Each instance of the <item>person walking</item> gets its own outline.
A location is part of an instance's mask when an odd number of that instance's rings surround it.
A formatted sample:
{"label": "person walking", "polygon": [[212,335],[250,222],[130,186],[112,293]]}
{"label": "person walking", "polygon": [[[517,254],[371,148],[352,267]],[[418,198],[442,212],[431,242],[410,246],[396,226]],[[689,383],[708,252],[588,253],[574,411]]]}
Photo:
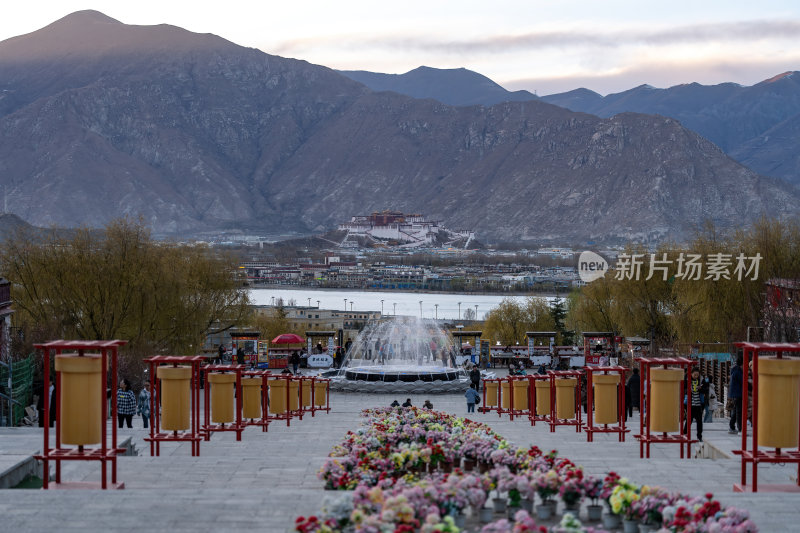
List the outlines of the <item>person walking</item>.
{"label": "person walking", "polygon": [[299,355],[297,351],[293,351],[291,356],[290,357],[289,362],[292,366],[293,371],[293,375],[298,373],[298,368],[300,363],[300,359]]}
{"label": "person walking", "polygon": [[147,429],[149,425],[150,411],[150,399],[151,395],[150,390],[150,385],[148,381],[145,381],[142,389],[139,394],[137,412],[142,416],[143,424],[143,428]]}
{"label": "person walking", "polygon": [[469,375],[472,387],[477,391],[481,390],[480,389],[480,382],[481,374],[476,364],[473,364],[469,373]]}
{"label": "person walking", "polygon": [[122,378],[119,383],[117,394],[117,405],[118,427],[123,428],[123,422],[126,422],[128,428],[132,428],[132,420],[133,416],[137,411],[137,401],[128,381],[124,378]]}
{"label": "person walking", "polygon": [[697,424],[697,432],[698,440],[702,443],[703,423],[703,414],[705,403],[708,397],[708,383],[701,378],[700,369],[695,366],[692,370],[689,390],[691,397],[689,401],[691,408],[691,415],[688,423],[690,424],[695,420]]}
{"label": "person walking", "polygon": [[475,412],[475,404],[479,402],[481,398],[474,383],[470,387],[465,393],[467,404],[467,412],[471,413]]}
{"label": "person walking", "polygon": [[633,407],[640,411],[641,376],[638,367],[634,367],[631,374],[626,383],[626,409],[628,417],[633,417]]}
{"label": "person walking", "polygon": [[731,369],[730,374],[728,397],[730,414],[729,433],[736,434],[742,430],[742,422],[743,372],[742,368],[743,362],[743,358],[740,354],[736,360],[736,365]]}

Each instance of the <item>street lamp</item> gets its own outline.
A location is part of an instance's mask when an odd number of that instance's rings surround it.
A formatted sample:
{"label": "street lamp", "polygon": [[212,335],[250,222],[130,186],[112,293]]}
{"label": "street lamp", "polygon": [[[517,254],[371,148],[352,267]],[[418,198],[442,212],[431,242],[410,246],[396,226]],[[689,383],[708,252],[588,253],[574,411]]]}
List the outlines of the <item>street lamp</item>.
{"label": "street lamp", "polygon": [[394,302],[393,305],[393,316],[396,316],[396,302]]}
{"label": "street lamp", "polygon": [[316,300],[317,304],[317,309],[319,309],[320,305],[320,300]]}
{"label": "street lamp", "polygon": [[424,301],[419,301],[420,309],[420,318],[423,318],[422,306],[423,302]]}
{"label": "street lamp", "polygon": [[351,299],[350,305],[350,309],[352,313],[353,310],[353,306],[354,302]]}
{"label": "street lamp", "polygon": [[381,316],[383,316],[384,312],[384,301],[385,300],[381,299]]}
{"label": "street lamp", "polygon": [[344,310],[346,314],[347,311],[347,298],[344,298]]}
{"label": "street lamp", "polygon": [[462,319],[461,318],[461,302],[458,302],[458,320]]}
{"label": "street lamp", "polygon": [[438,304],[434,304],[435,308],[435,320],[438,320]]}
{"label": "street lamp", "polygon": [[477,322],[478,318],[478,304],[477,304],[473,307],[475,307],[475,316],[474,318]]}
{"label": "street lamp", "polygon": [[311,307],[311,299],[309,296],[308,301],[308,307]]}

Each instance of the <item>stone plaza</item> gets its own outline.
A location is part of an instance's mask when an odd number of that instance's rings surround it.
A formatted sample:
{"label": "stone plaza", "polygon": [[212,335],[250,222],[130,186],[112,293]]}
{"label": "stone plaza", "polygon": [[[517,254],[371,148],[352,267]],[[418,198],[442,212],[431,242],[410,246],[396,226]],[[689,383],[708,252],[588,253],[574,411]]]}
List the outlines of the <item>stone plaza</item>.
{"label": "stone plaza", "polygon": [[[302,420],[293,419],[289,428],[283,420],[271,423],[266,434],[255,427],[247,428],[238,443],[233,433],[215,433],[208,442],[202,442],[200,457],[191,457],[189,443],[167,443],[161,446],[161,457],[151,457],[140,417],[134,418],[134,429],[120,429],[120,440],[129,438],[138,455],[118,458],[118,480],[125,483],[125,490],[1,490],[0,511],[3,531],[15,532],[174,531],[290,531],[297,516],[319,513],[324,496],[336,493],[326,492],[316,474],[334,445],[340,442],[345,433],[359,427],[361,408],[387,406],[395,399],[402,402],[409,396],[342,393],[331,393],[331,413],[306,414]],[[798,526],[797,494],[778,493],[734,494],[732,485],[739,481],[741,461],[731,451],[740,448],[741,437],[728,434],[728,421],[720,418],[705,426],[703,448],[695,444],[691,458],[680,460],[678,445],[653,444],[650,459],[639,459],[639,443],[632,435],[638,431],[638,412],[634,412],[626,442],[619,442],[616,435],[596,434],[592,444],[572,427],[560,427],[553,433],[543,422],[532,427],[527,418],[500,417],[495,413],[472,413],[469,418],[486,424],[517,446],[537,445],[544,450],[558,449],[559,454],[583,466],[587,473],[600,476],[611,470],[640,484],[651,484],[686,493],[700,495],[711,491],[723,504],[746,508],[761,531],[794,531]],[[25,460],[42,449],[41,428],[4,428],[0,433],[0,471]],[[466,417],[466,403],[460,394],[410,396],[414,406],[421,406],[425,399],[433,401],[434,409]],[[64,462],[63,474],[64,481],[100,481],[100,468],[98,462]],[[792,466],[770,465],[759,468],[761,483],[795,484],[797,471]]]}

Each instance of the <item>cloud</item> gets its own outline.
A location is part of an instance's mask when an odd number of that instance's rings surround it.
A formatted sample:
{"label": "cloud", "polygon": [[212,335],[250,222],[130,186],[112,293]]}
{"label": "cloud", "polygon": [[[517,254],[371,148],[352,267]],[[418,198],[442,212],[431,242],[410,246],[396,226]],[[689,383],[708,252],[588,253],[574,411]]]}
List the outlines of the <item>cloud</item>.
{"label": "cloud", "polygon": [[581,28],[552,31],[541,31],[512,35],[498,35],[469,39],[450,39],[413,35],[338,35],[292,40],[279,43],[273,48],[274,53],[283,55],[296,53],[320,47],[334,47],[342,49],[362,49],[366,47],[374,47],[407,51],[414,50],[447,54],[513,53],[551,48],[593,47],[612,48],[642,45],[661,46],[682,45],[710,41],[732,42],[800,39],[800,20],[763,20],[690,25],[668,28],[624,28],[601,31],[592,31]]}
{"label": "cloud", "polygon": [[746,85],[750,85],[763,81],[781,73],[800,69],[800,51],[789,57],[759,61],[736,58],[717,58],[699,59],[692,62],[661,61],[655,60],[639,63],[630,64],[622,68],[608,70],[604,72],[588,71],[556,76],[542,76],[510,80],[495,80],[508,90],[524,90],[534,91],[541,96],[567,91],[582,87],[590,89],[601,94],[620,92],[646,83],[659,88],[667,88],[678,84],[695,82],[708,85],[730,82]]}

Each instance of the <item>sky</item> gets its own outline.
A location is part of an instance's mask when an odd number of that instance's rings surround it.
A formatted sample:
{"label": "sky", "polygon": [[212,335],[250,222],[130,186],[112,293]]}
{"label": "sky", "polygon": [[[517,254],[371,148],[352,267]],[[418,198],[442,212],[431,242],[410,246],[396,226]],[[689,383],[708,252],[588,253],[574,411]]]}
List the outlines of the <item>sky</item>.
{"label": "sky", "polygon": [[341,70],[362,70],[400,74],[422,65],[438,68],[466,68],[485,75],[510,90],[524,89],[543,95],[585,87],[605,95],[645,84],[664,88],[690,82],[709,84],[728,82],[750,85],[786,71],[800,69],[800,1],[674,0],[668,2],[597,0],[439,0],[391,2],[370,0],[308,1],[301,2],[240,0],[179,2],[140,0],[136,2],[102,1],[42,0],[34,2],[5,2],[0,19],[0,40],[33,31],[77,10],[94,9],[127,24],[172,24],[195,32],[216,34],[236,43],[281,56],[297,58]]}

